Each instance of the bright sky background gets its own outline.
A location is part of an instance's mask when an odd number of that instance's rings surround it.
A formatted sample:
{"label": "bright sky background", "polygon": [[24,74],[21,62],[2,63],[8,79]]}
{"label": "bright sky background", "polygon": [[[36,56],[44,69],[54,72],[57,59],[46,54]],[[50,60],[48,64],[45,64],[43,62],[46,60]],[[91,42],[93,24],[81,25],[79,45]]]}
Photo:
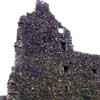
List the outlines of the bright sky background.
{"label": "bright sky background", "polygon": [[[100,12],[100,0],[44,0],[47,1],[49,3],[51,11],[62,24],[68,28],[71,32],[74,48],[74,50],[80,51],[93,54],[100,54]],[[11,67],[14,66],[15,55],[13,46],[16,39],[17,22],[18,22],[20,16],[26,14],[26,12],[32,12],[34,9],[36,0],[0,0],[0,95],[3,95],[7,94],[7,82],[11,71]]]}

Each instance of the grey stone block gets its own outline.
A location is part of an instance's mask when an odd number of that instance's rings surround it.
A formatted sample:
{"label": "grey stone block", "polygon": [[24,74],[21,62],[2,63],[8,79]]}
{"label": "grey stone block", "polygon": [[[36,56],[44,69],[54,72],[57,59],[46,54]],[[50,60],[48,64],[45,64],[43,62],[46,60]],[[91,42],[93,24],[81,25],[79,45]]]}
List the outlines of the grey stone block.
{"label": "grey stone block", "polygon": [[0,100],[7,100],[6,97],[7,96],[0,96]]}

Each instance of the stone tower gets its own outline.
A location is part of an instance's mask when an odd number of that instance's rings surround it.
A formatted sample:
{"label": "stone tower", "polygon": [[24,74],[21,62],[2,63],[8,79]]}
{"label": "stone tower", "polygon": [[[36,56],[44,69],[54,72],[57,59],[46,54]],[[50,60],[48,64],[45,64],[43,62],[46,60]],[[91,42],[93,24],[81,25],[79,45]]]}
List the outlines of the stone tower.
{"label": "stone tower", "polygon": [[12,73],[10,75],[8,82],[8,89],[7,100],[100,100],[100,56],[96,55],[92,55],[74,51],[71,39],[70,31],[63,26],[59,21],[57,21],[50,11],[49,9],[49,5],[45,2],[38,0],[37,1],[35,11],[31,13],[27,13],[26,16],[21,16],[19,21],[18,24],[17,39],[15,45],[15,50],[16,54],[15,61],[15,65],[12,69]]}
{"label": "stone tower", "polygon": [[61,25],[61,23],[56,20],[49,10],[49,5],[46,3],[39,0],[37,0],[35,11],[36,12],[29,13],[28,12],[26,16],[21,16],[19,21],[18,24],[17,39],[15,45],[15,50],[16,54],[15,65],[12,69],[13,69],[8,82],[8,97],[7,95],[8,100],[16,99],[19,100],[59,100],[64,99],[66,98],[65,94],[65,90],[64,83],[65,85],[64,73],[64,69],[62,65],[63,64],[62,59],[63,54],[67,53],[68,52],[73,52],[70,33],[65,27]]}

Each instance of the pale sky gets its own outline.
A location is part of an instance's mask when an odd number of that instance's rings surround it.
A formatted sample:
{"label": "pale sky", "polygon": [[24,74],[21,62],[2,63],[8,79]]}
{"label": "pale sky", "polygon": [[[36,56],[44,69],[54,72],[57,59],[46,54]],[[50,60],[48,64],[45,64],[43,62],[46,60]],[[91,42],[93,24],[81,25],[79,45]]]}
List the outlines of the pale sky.
{"label": "pale sky", "polygon": [[[93,54],[100,54],[100,44],[99,46],[100,40],[100,0],[44,0],[47,1],[49,3],[51,11],[59,21],[71,31],[72,41],[74,46],[74,50],[80,51]],[[17,24],[18,21],[20,16],[26,14],[26,12],[32,12],[34,9],[36,0],[0,0],[0,95],[6,95],[7,93],[7,82],[11,71],[11,67],[14,66],[15,56],[13,45],[16,40],[16,36]]]}

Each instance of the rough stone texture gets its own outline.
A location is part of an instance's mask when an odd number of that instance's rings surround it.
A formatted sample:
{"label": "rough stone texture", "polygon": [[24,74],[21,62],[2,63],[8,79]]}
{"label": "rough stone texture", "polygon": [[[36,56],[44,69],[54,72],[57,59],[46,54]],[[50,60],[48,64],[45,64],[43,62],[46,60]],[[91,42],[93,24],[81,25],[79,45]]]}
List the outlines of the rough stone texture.
{"label": "rough stone texture", "polygon": [[0,96],[0,100],[7,100],[6,97],[7,96]]}
{"label": "rough stone texture", "polygon": [[46,3],[39,0],[37,0],[37,2],[35,12],[25,14],[27,15],[25,16],[21,16],[18,25],[17,39],[15,45],[15,50],[16,54],[15,65],[12,69],[12,73],[10,75],[8,82],[8,89],[7,100],[100,100],[100,56],[98,55],[92,55],[74,51],[71,39],[70,31],[63,26],[62,27],[61,23],[56,20],[49,10],[49,5]]}

